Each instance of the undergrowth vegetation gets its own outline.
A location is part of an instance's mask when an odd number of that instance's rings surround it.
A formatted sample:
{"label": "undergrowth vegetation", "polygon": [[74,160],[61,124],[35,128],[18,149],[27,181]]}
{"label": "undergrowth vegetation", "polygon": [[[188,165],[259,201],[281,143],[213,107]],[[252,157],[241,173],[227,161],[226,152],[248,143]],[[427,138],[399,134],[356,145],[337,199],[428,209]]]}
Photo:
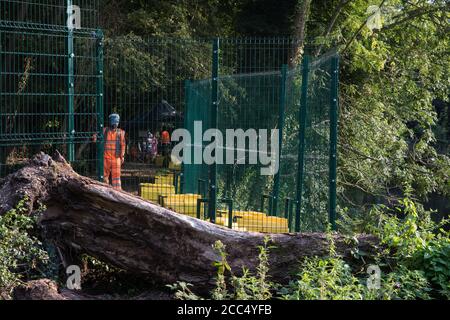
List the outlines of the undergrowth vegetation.
{"label": "undergrowth vegetation", "polygon": [[44,276],[47,271],[46,266],[49,260],[49,255],[39,240],[31,232],[34,226],[35,218],[23,214],[25,210],[24,205],[26,198],[18,203],[16,208],[0,216],[0,297],[5,298],[9,298],[14,287],[21,283],[22,278],[28,279],[36,275]]}
{"label": "undergrowth vegetation", "polygon": [[[371,257],[380,272],[379,281],[373,285],[374,278],[367,272],[368,264],[365,265],[364,270],[355,270],[340,256],[336,253],[333,238],[329,232],[329,254],[324,257],[306,257],[299,266],[297,276],[287,285],[282,285],[272,282],[269,275],[270,266],[269,261],[270,251],[273,247],[268,236],[259,248],[259,263],[253,275],[246,267],[238,275],[230,268],[225,245],[218,240],[213,246],[220,256],[220,261],[216,262],[217,272],[215,288],[208,297],[200,297],[194,293],[195,289],[189,283],[181,282],[168,286],[175,291],[176,299],[211,299],[215,300],[242,299],[258,300],[273,299],[302,300],[349,300],[434,299],[450,298],[450,233],[442,228],[448,223],[447,219],[437,223],[431,219],[431,213],[407,197],[398,202],[398,205],[391,209],[384,206],[375,206],[371,212],[373,220],[367,227],[371,232],[379,237],[382,248],[376,257]],[[347,231],[351,230],[350,222],[347,218]],[[361,225],[355,221],[355,228]],[[359,258],[364,259],[363,254]]]}
{"label": "undergrowth vegetation", "polygon": [[[361,222],[342,216],[341,225],[345,224],[346,228],[341,228],[355,244],[354,256],[360,259],[362,268],[355,268],[336,252],[332,234],[328,232],[329,251],[327,256],[305,258],[298,267],[298,271],[289,284],[282,285],[271,280],[270,273],[270,252],[275,247],[269,236],[259,247],[259,262],[253,273],[245,267],[237,272],[231,268],[227,256],[226,246],[218,240],[213,246],[220,258],[215,264],[217,270],[215,287],[207,297],[198,296],[190,283],[180,282],[168,286],[174,293],[176,299],[253,300],[281,299],[292,300],[329,300],[420,299],[450,299],[450,232],[445,229],[448,219],[435,222],[431,219],[433,212],[426,211],[421,205],[406,197],[392,208],[381,205],[373,207],[364,225],[364,229],[379,237],[380,249],[377,256],[368,257],[357,249],[357,239],[354,234],[360,232]],[[35,218],[24,214],[24,200],[13,210],[0,217],[0,297],[9,299],[14,287],[29,279],[46,277],[57,272],[51,268],[54,255],[33,234]],[[380,269],[379,282],[372,283],[373,277],[366,271],[373,265]],[[107,272],[110,267],[98,261],[102,265]]]}

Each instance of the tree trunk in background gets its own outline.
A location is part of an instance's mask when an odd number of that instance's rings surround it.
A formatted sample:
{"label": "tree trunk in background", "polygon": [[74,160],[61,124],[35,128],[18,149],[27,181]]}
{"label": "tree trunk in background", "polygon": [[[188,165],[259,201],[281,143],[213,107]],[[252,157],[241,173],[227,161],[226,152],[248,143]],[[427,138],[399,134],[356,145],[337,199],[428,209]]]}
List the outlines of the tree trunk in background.
{"label": "tree trunk in background", "polygon": [[[107,185],[76,174],[65,160],[58,153],[52,158],[42,153],[33,158],[27,166],[4,179],[0,185],[0,215],[11,208],[20,198],[27,197],[26,206],[31,214],[42,202],[47,209],[39,215],[38,222],[45,238],[64,248],[86,253],[114,266],[127,270],[138,275],[151,276],[154,280],[164,284],[170,284],[180,280],[191,283],[199,290],[211,289],[216,271],[213,263],[221,258],[212,246],[218,239],[225,245],[231,267],[237,274],[245,266],[254,272],[258,263],[258,251],[257,246],[263,244],[264,237],[270,236],[275,247],[270,253],[270,272],[272,280],[283,283],[288,282],[292,274],[297,271],[301,259],[307,256],[326,256],[329,252],[329,241],[326,234],[320,233],[288,234],[267,234],[236,231],[173,212],[143,199],[124,192],[114,190]],[[351,250],[357,247],[362,251],[372,253],[376,250],[377,238],[369,235],[359,235],[357,244],[350,244],[344,236],[336,234],[333,237],[337,252],[350,261],[352,257]]]}
{"label": "tree trunk in background", "polygon": [[289,61],[289,66],[293,67],[299,64],[303,54],[305,42],[306,34],[306,25],[308,20],[310,9],[311,0],[302,0],[295,18],[294,25],[294,37],[297,41],[297,43],[292,50],[292,52]]}

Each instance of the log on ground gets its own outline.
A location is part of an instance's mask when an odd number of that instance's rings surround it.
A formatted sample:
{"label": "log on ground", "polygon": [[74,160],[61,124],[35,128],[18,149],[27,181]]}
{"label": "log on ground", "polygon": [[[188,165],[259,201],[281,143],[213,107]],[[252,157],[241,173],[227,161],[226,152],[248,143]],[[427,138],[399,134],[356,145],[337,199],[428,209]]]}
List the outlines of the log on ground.
{"label": "log on ground", "polygon": [[[258,249],[267,235],[272,239],[271,245],[276,247],[270,251],[270,274],[274,282],[286,283],[297,270],[301,259],[308,256],[326,256],[329,252],[329,241],[324,233],[268,234],[236,231],[207,222],[176,213],[136,196],[121,191],[117,191],[105,184],[77,174],[58,152],[52,157],[42,153],[37,155],[23,168],[8,176],[0,182],[0,214],[12,209],[17,202],[25,197],[29,214],[35,214],[43,204],[45,209],[39,213],[38,223],[45,238],[65,248],[88,254],[110,264],[136,274],[146,276],[164,284],[169,284],[179,281],[189,282],[198,288],[212,288],[216,271],[213,263],[221,258],[212,246],[218,239],[225,245],[231,268],[237,272],[244,266],[254,271],[258,263]],[[377,238],[371,235],[359,235],[357,243],[349,243],[347,238],[342,235],[333,234],[337,253],[350,260],[354,249],[370,253],[377,250]]]}

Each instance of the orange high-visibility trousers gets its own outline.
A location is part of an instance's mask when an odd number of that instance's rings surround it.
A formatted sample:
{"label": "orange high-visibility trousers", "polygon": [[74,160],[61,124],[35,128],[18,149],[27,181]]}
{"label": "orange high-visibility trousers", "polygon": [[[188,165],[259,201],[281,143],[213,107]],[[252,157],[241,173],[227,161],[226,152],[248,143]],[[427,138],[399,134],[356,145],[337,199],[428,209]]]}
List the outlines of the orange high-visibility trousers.
{"label": "orange high-visibility trousers", "polygon": [[113,188],[117,190],[121,190],[121,159],[119,158],[113,158],[105,157],[104,160],[104,182],[109,184],[109,179],[111,175],[111,183]]}
{"label": "orange high-visibility trousers", "polygon": [[109,184],[109,179],[111,175],[111,184],[114,189],[121,190],[121,167],[122,163],[121,159],[123,159],[125,154],[125,133],[122,129],[118,129],[105,128],[104,133],[105,138],[104,159],[104,182]]}

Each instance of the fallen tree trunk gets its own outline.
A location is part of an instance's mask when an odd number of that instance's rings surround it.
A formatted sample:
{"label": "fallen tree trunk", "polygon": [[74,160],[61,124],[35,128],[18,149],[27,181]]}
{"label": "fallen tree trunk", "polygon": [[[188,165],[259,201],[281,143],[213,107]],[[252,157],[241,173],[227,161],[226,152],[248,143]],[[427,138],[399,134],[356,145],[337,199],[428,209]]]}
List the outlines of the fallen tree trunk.
{"label": "fallen tree trunk", "polygon": [[[114,190],[107,185],[79,175],[73,171],[70,165],[58,154],[52,158],[44,154],[39,154],[25,167],[5,178],[0,184],[0,215],[12,208],[18,200],[26,197],[25,205],[30,213],[36,212],[42,203],[46,207],[39,215],[38,222],[45,237],[67,248],[86,253],[115,266],[143,276],[150,276],[155,280],[165,284],[183,281],[191,283],[198,288],[210,288],[213,283],[216,270],[212,263],[221,259],[212,246],[217,239],[225,244],[230,264],[234,271],[239,271],[244,266],[254,271],[258,261],[258,246],[262,244],[265,234],[236,231],[173,212],[143,199],[124,192]],[[270,254],[270,264],[272,280],[285,283],[298,267],[298,261],[307,256],[323,256],[329,253],[329,241],[324,233],[304,233],[300,234],[271,234],[273,248]],[[351,260],[351,250],[357,249],[370,253],[376,250],[377,238],[369,235],[359,235],[357,244],[350,244],[343,235],[333,234],[337,253]]]}
{"label": "fallen tree trunk", "polygon": [[107,294],[94,295],[74,290],[71,290],[60,287],[58,285],[55,281],[47,279],[41,279],[37,280],[32,280],[22,284],[14,288],[12,296],[14,300],[170,300],[172,297],[166,293],[158,291],[147,291],[143,292],[138,295],[129,295]]}

